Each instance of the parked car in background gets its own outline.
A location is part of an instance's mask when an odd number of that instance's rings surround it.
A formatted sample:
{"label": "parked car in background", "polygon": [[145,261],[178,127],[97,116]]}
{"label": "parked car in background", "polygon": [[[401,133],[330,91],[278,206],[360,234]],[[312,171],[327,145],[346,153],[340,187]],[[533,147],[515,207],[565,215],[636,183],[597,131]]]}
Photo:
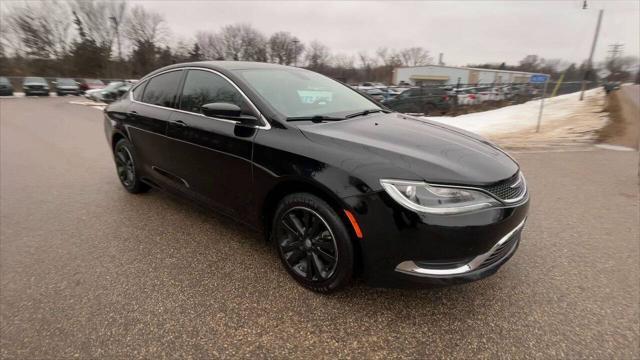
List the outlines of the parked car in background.
{"label": "parked car in background", "polygon": [[355,86],[356,89],[360,90],[379,89],[384,89],[388,86],[379,82],[364,82]]}
{"label": "parked car in background", "polygon": [[385,99],[385,95],[382,89],[374,88],[369,88],[371,89],[359,90],[362,92],[366,94],[375,100],[379,102],[381,102]]}
{"label": "parked car in background", "polygon": [[482,87],[477,89],[478,99],[479,97],[480,102],[493,101],[497,101],[502,100],[505,98],[503,92],[497,87]]}
{"label": "parked car in background", "polygon": [[8,78],[4,77],[0,77],[0,96],[12,96],[13,94],[13,87],[11,83]]}
{"label": "parked car in background", "polygon": [[83,79],[80,83],[79,88],[80,86],[80,89],[83,93],[89,90],[101,89],[105,87],[105,83],[100,80],[96,79]]}
{"label": "parked car in background", "polygon": [[25,96],[38,95],[42,95],[49,96],[49,86],[47,82],[44,78],[40,77],[25,77],[23,81],[23,91],[25,94]]}
{"label": "parked car in background", "polygon": [[384,89],[379,89],[383,92],[384,98],[384,100],[387,101],[393,99],[399,95],[403,92],[409,89],[410,88],[400,87],[388,87]]}
{"label": "parked car in background", "polygon": [[103,88],[99,89],[90,90],[86,92],[86,97],[92,100],[102,102],[109,103],[114,101],[118,99],[125,93],[129,90],[132,84],[127,82],[121,81],[113,81]]}
{"label": "parked car in background", "polygon": [[476,88],[462,88],[458,89],[451,90],[455,93],[457,105],[476,105],[481,102],[477,95]]}
{"label": "parked car in background", "polygon": [[74,79],[68,78],[57,78],[54,83],[55,91],[58,96],[71,95],[80,95],[80,89],[78,83]]}
{"label": "parked car in background", "polygon": [[433,87],[418,87],[404,91],[393,99],[383,102],[385,106],[396,111],[406,113],[421,113],[427,115],[445,114],[453,105],[454,97],[449,95],[449,91],[445,88]]}

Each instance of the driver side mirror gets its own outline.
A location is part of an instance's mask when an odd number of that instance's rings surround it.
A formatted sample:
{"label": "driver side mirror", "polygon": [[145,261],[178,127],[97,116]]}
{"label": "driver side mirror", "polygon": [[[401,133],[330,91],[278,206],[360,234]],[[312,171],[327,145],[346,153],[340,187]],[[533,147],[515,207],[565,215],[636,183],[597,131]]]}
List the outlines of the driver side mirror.
{"label": "driver side mirror", "polygon": [[258,120],[256,116],[246,114],[242,114],[241,108],[235,104],[222,102],[217,102],[215,103],[211,103],[205,104],[201,106],[201,112],[206,116],[225,119],[231,120],[238,121],[244,124],[253,125],[258,123]]}

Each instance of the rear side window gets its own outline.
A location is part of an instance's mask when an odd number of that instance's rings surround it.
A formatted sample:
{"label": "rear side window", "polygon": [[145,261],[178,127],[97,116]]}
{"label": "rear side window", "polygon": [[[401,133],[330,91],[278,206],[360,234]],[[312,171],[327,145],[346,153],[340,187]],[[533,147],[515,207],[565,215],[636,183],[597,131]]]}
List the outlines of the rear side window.
{"label": "rear side window", "polygon": [[173,107],[176,98],[178,86],[182,75],[182,71],[172,71],[167,73],[156,76],[147,81],[147,84],[142,97],[142,102],[154,105],[166,107]]}
{"label": "rear side window", "polygon": [[251,112],[248,105],[239,91],[225,79],[218,75],[208,71],[200,70],[189,70],[186,77],[182,93],[180,105],[181,110],[197,113],[201,113],[201,106],[205,104],[220,102],[231,103],[240,107],[244,113],[250,114]]}
{"label": "rear side window", "polygon": [[137,101],[141,101],[142,95],[147,84],[146,80],[145,82],[139,85],[133,89],[132,94],[133,99]]}

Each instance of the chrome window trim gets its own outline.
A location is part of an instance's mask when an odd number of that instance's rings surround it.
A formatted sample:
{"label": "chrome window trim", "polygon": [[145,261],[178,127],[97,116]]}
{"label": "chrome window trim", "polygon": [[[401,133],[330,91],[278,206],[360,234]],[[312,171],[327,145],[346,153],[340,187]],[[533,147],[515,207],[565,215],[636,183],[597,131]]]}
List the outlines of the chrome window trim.
{"label": "chrome window trim", "polygon": [[523,228],[526,221],[526,218],[513,229],[501,238],[489,251],[475,257],[468,263],[459,267],[450,269],[433,269],[420,267],[413,261],[406,261],[402,262],[396,266],[395,271],[398,272],[416,276],[429,277],[461,275],[472,271],[480,267],[484,261],[492,255],[500,246],[506,242],[518,231]]}
{"label": "chrome window trim", "polygon": [[140,80],[138,84],[129,91],[129,98],[132,102],[143,105],[174,111],[191,115],[194,115],[218,121],[236,124],[240,124],[240,122],[226,119],[211,117],[200,113],[196,113],[179,109],[171,108],[153,104],[146,103],[133,99],[133,93],[136,88],[144,83],[157,76],[174,71],[191,70],[199,70],[211,72],[221,77],[234,87],[248,103],[253,110],[258,116],[259,120],[264,123],[262,125],[246,126],[249,127],[266,130],[271,129],[271,125],[262,114],[255,105],[241,89],[231,80],[223,74],[215,70],[201,67],[182,67],[180,68],[170,69],[151,76],[147,76]]}

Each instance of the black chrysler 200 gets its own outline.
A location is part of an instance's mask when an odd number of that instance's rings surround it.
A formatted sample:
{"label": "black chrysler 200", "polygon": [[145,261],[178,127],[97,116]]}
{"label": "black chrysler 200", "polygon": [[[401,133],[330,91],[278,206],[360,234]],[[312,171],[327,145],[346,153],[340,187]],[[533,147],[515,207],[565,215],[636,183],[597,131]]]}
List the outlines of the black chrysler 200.
{"label": "black chrysler 200", "polygon": [[302,69],[262,63],[236,62],[198,62],[167,66],[148,75],[119,100],[105,108],[105,129],[122,186],[131,193],[141,193],[152,187],[181,195],[214,209],[264,233],[274,245],[288,273],[302,285],[317,292],[329,292],[345,286],[356,274],[373,286],[403,286],[415,284],[450,284],[476,280],[493,274],[515,253],[526,218],[529,200],[526,184],[517,162],[494,145],[477,136],[455,128],[393,112],[347,86],[316,73]]}

